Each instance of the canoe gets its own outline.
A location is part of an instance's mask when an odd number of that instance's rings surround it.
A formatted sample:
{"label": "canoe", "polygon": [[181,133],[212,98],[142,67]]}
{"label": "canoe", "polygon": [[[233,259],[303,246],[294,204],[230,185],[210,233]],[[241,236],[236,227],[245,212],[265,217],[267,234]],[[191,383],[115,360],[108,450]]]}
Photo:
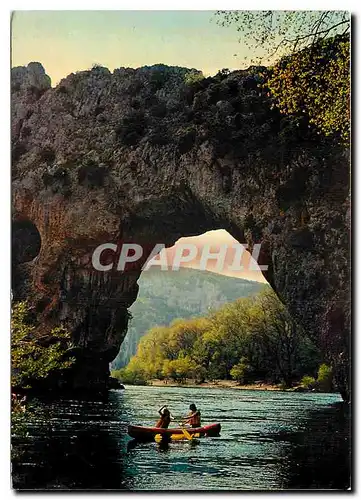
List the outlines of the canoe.
{"label": "canoe", "polygon": [[[154,440],[155,435],[159,434],[164,435],[171,437],[173,435],[183,435],[183,431],[180,427],[176,428],[168,428],[168,429],[153,427],[138,426],[134,425],[128,425],[128,434],[135,439],[145,441],[150,441]],[[219,436],[221,430],[221,426],[218,422],[213,424],[207,425],[196,428],[192,428],[186,427],[187,431],[191,434],[197,434],[200,436]]]}

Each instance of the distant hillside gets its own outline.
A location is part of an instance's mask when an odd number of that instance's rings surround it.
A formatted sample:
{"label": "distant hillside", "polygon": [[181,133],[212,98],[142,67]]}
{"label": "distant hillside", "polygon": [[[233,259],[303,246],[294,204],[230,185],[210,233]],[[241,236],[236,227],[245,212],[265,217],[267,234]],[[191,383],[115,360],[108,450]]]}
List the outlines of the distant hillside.
{"label": "distant hillside", "polygon": [[179,272],[161,271],[153,268],[142,274],[138,282],[140,287],[138,298],[129,310],[133,316],[128,332],[117,357],[112,364],[112,369],[117,369],[126,365],[135,352],[140,338],[151,328],[157,325],[167,325],[176,318],[186,318],[204,315],[212,309],[216,309],[226,302],[230,302],[242,297],[246,297],[257,293],[267,285],[238,278],[234,278],[206,271],[201,271],[189,268],[180,268]]}

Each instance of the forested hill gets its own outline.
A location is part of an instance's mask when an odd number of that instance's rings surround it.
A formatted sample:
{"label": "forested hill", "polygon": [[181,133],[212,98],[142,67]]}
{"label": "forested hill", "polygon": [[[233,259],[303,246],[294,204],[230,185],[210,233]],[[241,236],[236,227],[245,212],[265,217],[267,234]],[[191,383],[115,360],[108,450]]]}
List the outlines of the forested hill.
{"label": "forested hill", "polygon": [[122,344],[120,352],[112,364],[112,369],[117,369],[126,365],[129,361],[131,356],[135,354],[139,339],[151,328],[157,325],[166,325],[176,318],[185,318],[204,315],[211,310],[219,308],[222,304],[236,300],[237,298],[246,297],[257,293],[266,286],[262,283],[226,276],[206,271],[202,271],[189,268],[180,268],[180,271],[162,271],[155,269],[150,269],[142,274],[138,282],[140,287],[137,300],[130,309],[133,317],[126,337]]}

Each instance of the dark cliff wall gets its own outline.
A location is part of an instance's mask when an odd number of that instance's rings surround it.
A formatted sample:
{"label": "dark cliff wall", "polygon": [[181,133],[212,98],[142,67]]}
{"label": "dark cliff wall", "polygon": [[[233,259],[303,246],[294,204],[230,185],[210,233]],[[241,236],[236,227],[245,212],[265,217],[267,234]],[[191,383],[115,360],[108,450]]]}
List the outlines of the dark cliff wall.
{"label": "dark cliff wall", "polygon": [[[127,329],[127,309],[136,298],[140,268],[122,273],[116,270],[104,273],[94,270],[90,260],[94,249],[103,242],[136,241],[151,247],[159,241],[171,246],[180,236],[199,234],[209,229],[226,228],[237,240],[250,244],[262,242],[261,263],[270,266],[265,276],[300,324],[312,335],[321,339],[329,357],[337,366],[340,389],[347,391],[349,320],[349,165],[348,152],[317,134],[306,125],[296,125],[273,109],[268,96],[259,86],[265,68],[254,68],[203,80],[190,85],[185,84],[186,69],[160,66],[110,71],[103,67],[70,75],[52,89],[41,65],[33,63],[26,68],[13,68],[12,94],[13,206],[15,248],[21,247],[24,237],[29,248],[25,257],[17,257],[13,272],[15,297],[29,296],[36,305],[41,328],[45,329],[62,320],[71,331],[81,354],[74,385],[103,384],[107,377],[107,365],[116,355]],[[28,223],[28,231],[17,229]]]}

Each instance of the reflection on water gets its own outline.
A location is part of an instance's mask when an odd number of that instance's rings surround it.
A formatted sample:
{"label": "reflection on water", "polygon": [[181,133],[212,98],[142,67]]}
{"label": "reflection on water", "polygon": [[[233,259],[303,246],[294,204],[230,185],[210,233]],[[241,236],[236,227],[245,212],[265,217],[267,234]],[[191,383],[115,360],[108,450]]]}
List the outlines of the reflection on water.
{"label": "reflection on water", "polygon": [[[349,408],[340,403],[338,395],[208,389],[144,387],[127,387],[125,391],[111,391],[103,401],[85,401],[63,400],[52,402],[36,401],[32,403],[37,416],[30,418],[26,425],[26,433],[13,440],[13,486],[18,489],[112,489],[135,490],[261,490],[325,488],[346,489],[349,485],[350,468],[349,451]],[[153,425],[157,417],[157,409],[162,404],[169,404],[173,415],[183,415],[192,401],[201,408],[204,423],[218,422],[222,424],[221,437],[201,438],[196,442],[180,441],[172,443],[136,443],[127,436],[127,424],[132,423]]]}
{"label": "reflection on water", "polygon": [[306,487],[316,489],[324,488],[343,489],[350,485],[350,471],[351,467],[350,460],[350,406],[340,403],[324,409],[310,412],[305,431],[288,437],[293,443],[289,460],[288,488],[297,489]]}

